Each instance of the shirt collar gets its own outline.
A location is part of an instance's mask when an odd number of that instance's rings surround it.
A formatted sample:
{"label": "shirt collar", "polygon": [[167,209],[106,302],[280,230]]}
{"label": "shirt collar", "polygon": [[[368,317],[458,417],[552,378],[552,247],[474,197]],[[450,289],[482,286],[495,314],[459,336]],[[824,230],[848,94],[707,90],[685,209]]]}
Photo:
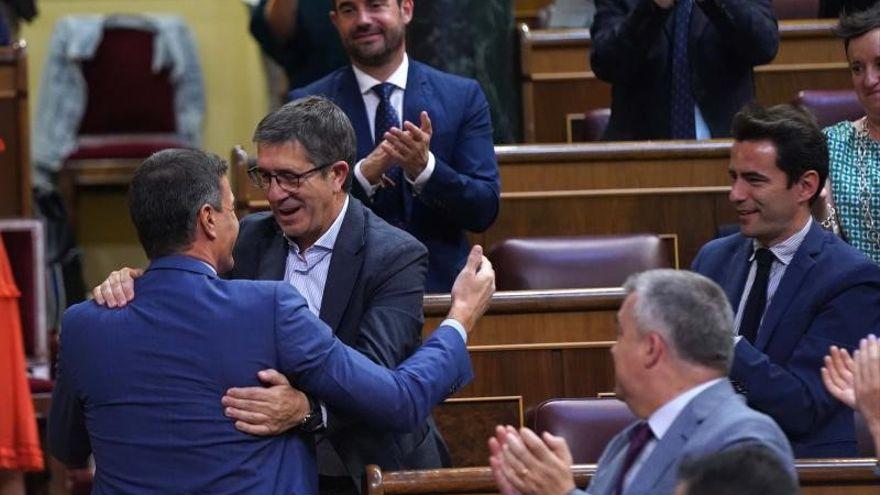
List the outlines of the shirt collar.
{"label": "shirt collar", "polygon": [[371,91],[373,87],[384,82],[388,82],[393,84],[401,90],[405,90],[407,81],[409,64],[408,57],[405,53],[402,62],[398,68],[392,73],[386,81],[379,81],[366,73],[357,67],[353,65],[352,66],[359,88],[362,94],[366,94]]}
{"label": "shirt collar", "polygon": [[696,386],[680,394],[670,401],[666,403],[649,416],[648,423],[655,437],[658,441],[662,438],[682,411],[691,401],[695,397],[708,388],[724,379],[722,378],[717,378]]}
{"label": "shirt collar", "polygon": [[[809,217],[804,227],[787,239],[769,248],[777,260],[784,265],[788,265],[791,261],[805,238],[813,222],[812,217]],[[755,259],[755,251],[762,247],[755,238],[753,241],[753,251],[749,259],[749,264]]]}
{"label": "shirt collar", "polygon": [[[333,251],[333,249],[346,213],[349,206],[349,197],[347,194],[342,208],[334,221],[329,228],[311,247],[318,247],[328,251]],[[285,236],[289,246],[298,255],[300,254],[299,247],[295,242]]]}

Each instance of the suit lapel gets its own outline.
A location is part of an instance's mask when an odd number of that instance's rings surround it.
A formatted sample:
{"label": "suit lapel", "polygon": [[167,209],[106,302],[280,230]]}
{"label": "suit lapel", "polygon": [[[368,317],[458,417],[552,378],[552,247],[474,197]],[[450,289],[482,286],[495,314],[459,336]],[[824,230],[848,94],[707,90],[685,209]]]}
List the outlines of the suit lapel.
{"label": "suit lapel", "polygon": [[781,318],[793,300],[805,277],[815,264],[814,256],[821,251],[822,239],[822,231],[816,222],[813,222],[803,242],[796,252],[785,272],[775,292],[765,313],[756,339],[755,346],[758,350],[764,350],[771,338]]}
{"label": "suit lapel", "polygon": [[347,114],[356,132],[357,146],[357,160],[362,159],[374,149],[373,137],[371,133],[363,98],[352,68],[350,66],[341,74],[334,100],[341,109]]}
{"label": "suit lapel", "polygon": [[[360,274],[364,253],[365,223],[363,206],[358,200],[350,196],[349,205],[334,246],[322,299],[320,319],[329,325],[336,333],[353,291],[355,283]],[[343,335],[338,335],[341,340],[350,344]]]}
{"label": "suit lapel", "polygon": [[681,412],[644,462],[627,490],[636,493],[651,493],[653,487],[657,485],[664,476],[680,458],[685,449],[687,442],[693,434],[715,409],[721,399],[727,394],[734,394],[726,379],[711,386],[693,398]]}
{"label": "suit lapel", "polygon": [[750,267],[749,259],[753,250],[751,239],[746,238],[742,238],[742,242],[735,252],[730,269],[725,271],[725,274],[720,283],[735,313],[738,307],[749,271]]}
{"label": "suit lapel", "polygon": [[283,280],[285,274],[287,255],[289,251],[288,244],[276,222],[273,219],[273,233],[268,241],[268,245],[260,260],[256,276],[257,280]]}

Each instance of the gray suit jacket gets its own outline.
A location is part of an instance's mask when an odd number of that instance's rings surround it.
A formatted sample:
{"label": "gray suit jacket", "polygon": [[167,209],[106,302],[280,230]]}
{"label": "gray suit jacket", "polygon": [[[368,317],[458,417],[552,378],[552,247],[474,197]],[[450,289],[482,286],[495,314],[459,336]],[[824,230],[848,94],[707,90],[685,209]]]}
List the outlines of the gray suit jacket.
{"label": "gray suit jacket", "polygon": [[[760,443],[778,454],[794,476],[794,461],[791,448],[784,434],[772,419],[747,407],[742,399],[733,390],[727,378],[699,394],[684,408],[666,433],[643,463],[630,484],[623,491],[623,495],[649,494],[654,495],[673,494],[676,485],[678,466],[686,458],[703,455],[746,444]],[[598,468],[587,490],[589,495],[600,495],[611,494],[623,463],[628,445],[632,424],[613,438],[598,461]],[[584,491],[576,490],[572,494],[584,495]]]}

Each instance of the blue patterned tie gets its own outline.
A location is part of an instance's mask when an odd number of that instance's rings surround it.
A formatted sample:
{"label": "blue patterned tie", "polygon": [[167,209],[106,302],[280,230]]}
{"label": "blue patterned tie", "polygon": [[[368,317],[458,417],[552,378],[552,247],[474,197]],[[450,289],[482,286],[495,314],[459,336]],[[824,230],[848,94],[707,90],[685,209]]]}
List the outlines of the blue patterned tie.
{"label": "blue patterned tie", "polygon": [[[403,176],[401,168],[395,164],[385,174],[394,183],[393,187],[388,185],[377,190],[373,198],[373,210],[381,217],[393,225],[403,229],[403,206],[402,202]],[[384,134],[393,127],[401,128],[398,115],[391,103],[390,98],[396,86],[391,83],[379,83],[370,89],[379,97],[379,104],[377,108],[374,123],[374,145],[378,146],[383,140]]]}
{"label": "blue patterned tie", "polygon": [[688,44],[690,19],[693,6],[693,0],[677,0],[674,15],[674,26],[672,58],[672,76],[671,89],[670,138],[675,139],[695,139],[694,107],[695,103],[691,87],[691,69],[688,54]]}

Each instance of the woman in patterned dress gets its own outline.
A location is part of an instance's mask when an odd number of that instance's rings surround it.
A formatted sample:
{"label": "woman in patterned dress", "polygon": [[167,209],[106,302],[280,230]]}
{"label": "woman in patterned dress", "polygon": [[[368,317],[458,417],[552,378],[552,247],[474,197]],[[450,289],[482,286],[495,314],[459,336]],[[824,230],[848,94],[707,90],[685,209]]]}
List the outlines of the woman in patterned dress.
{"label": "woman in patterned dress", "polygon": [[837,28],[838,35],[843,39],[854,89],[867,115],[853,122],[844,121],[824,129],[828,142],[830,158],[829,182],[831,187],[829,192],[834,204],[823,221],[823,226],[839,229],[842,235],[854,246],[880,264],[880,5],[842,17]]}

